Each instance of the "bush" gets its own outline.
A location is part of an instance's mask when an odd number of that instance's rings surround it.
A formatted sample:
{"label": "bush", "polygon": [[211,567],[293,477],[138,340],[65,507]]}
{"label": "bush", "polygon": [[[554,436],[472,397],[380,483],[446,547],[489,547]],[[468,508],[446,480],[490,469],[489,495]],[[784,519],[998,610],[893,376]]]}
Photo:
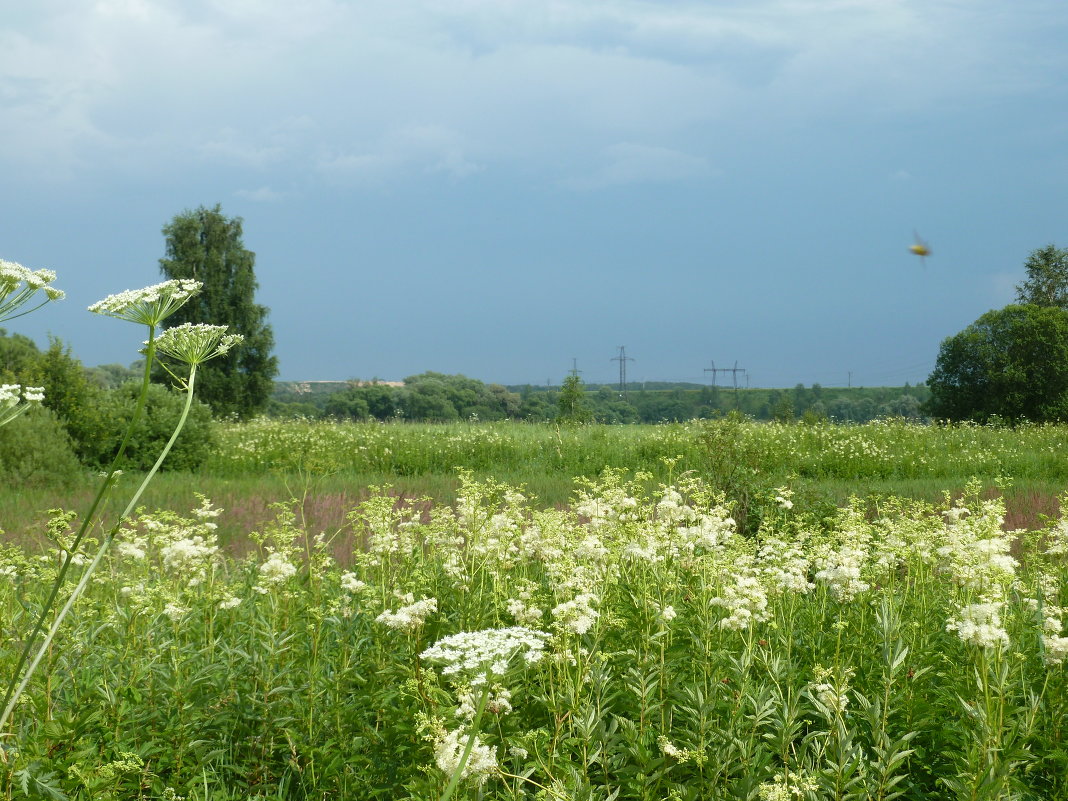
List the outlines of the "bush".
{"label": "bush", "polygon": [[47,408],[33,409],[0,428],[0,474],[5,482],[22,486],[69,486],[81,475],[82,467],[73,449],[71,441],[63,426]]}
{"label": "bush", "polygon": [[[122,465],[122,469],[145,470],[150,469],[177,425],[185,400],[184,395],[160,384],[151,384],[148,389],[145,414],[133,433]],[[96,452],[87,456],[94,466],[103,467],[113,459],[132,418],[141,385],[137,380],[102,394],[99,410],[104,433],[99,440]],[[161,469],[180,470],[194,470],[202,464],[217,444],[210,406],[194,399],[185,428],[164,463]]]}

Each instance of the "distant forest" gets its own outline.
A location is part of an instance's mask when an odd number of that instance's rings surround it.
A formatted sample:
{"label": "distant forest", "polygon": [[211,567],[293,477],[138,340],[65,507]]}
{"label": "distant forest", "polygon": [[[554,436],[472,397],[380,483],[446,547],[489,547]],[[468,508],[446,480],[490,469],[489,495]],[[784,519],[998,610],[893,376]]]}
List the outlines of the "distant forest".
{"label": "distant forest", "polygon": [[[659,423],[718,417],[735,410],[756,420],[861,423],[888,417],[924,420],[921,405],[930,395],[926,386],[832,388],[798,385],[791,389],[740,389],[681,383],[652,382],[631,386],[625,394],[613,385],[581,385],[582,418],[604,423]],[[271,416],[365,420],[455,421],[464,420],[491,421],[508,419],[541,422],[568,418],[575,404],[561,404],[562,387],[528,385],[506,386],[485,383],[465,376],[428,372],[406,378],[402,385],[377,381],[321,382],[277,382],[267,410]]]}

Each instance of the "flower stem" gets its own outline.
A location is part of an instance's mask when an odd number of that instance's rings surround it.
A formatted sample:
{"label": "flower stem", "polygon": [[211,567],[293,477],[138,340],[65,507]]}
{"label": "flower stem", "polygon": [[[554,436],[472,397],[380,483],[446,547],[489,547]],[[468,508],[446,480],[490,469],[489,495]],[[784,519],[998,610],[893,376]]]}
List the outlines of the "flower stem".
{"label": "flower stem", "polygon": [[[96,568],[118,532],[123,520],[127,518],[170,451],[186,422],[192,404],[196,366],[193,365],[186,383],[187,393],[186,402],[176,428],[154,464],[101,544],[93,560],[85,571],[61,610],[56,616],[35,657],[26,670],[21,681],[13,691],[9,690],[4,710],[0,717],[0,731],[2,729],[49,647],[65,617],[83,592]],[[43,626],[43,619],[56,597],[60,581],[64,574],[64,569],[60,575],[28,645],[32,643]],[[71,557],[84,534],[86,521],[85,521],[63,567],[69,566]],[[92,515],[103,493],[103,489],[98,495],[90,512]],[[114,465],[104,485],[114,477]],[[26,659],[25,652],[19,666],[19,672]],[[124,449],[129,437],[129,431],[120,451]],[[130,432],[137,421],[136,415],[131,425]]]}

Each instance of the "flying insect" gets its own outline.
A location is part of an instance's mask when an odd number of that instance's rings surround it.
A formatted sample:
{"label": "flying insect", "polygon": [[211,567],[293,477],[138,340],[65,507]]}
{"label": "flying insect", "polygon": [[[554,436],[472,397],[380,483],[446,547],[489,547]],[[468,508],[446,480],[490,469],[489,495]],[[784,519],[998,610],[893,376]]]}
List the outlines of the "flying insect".
{"label": "flying insect", "polygon": [[927,242],[926,242],[914,231],[915,243],[909,246],[909,251],[913,254],[919,256],[924,266],[926,266],[926,257],[931,255],[931,250]]}

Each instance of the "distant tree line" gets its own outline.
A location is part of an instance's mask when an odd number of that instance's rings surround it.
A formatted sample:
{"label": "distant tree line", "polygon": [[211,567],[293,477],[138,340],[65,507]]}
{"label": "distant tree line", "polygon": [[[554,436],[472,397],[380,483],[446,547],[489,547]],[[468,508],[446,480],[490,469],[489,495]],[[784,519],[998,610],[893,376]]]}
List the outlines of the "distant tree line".
{"label": "distant tree line", "polygon": [[625,394],[610,385],[584,385],[576,375],[566,378],[561,387],[491,385],[465,376],[427,372],[405,378],[402,387],[378,381],[351,381],[345,387],[279,383],[266,409],[273,416],[361,420],[438,422],[514,420],[606,423],[611,424],[674,422],[722,416],[735,410],[756,420],[860,423],[890,417],[922,420],[921,406],[928,396],[927,387],[865,388],[827,388],[799,384],[791,390],[765,389],[726,389],[712,386],[660,384],[631,388]]}

